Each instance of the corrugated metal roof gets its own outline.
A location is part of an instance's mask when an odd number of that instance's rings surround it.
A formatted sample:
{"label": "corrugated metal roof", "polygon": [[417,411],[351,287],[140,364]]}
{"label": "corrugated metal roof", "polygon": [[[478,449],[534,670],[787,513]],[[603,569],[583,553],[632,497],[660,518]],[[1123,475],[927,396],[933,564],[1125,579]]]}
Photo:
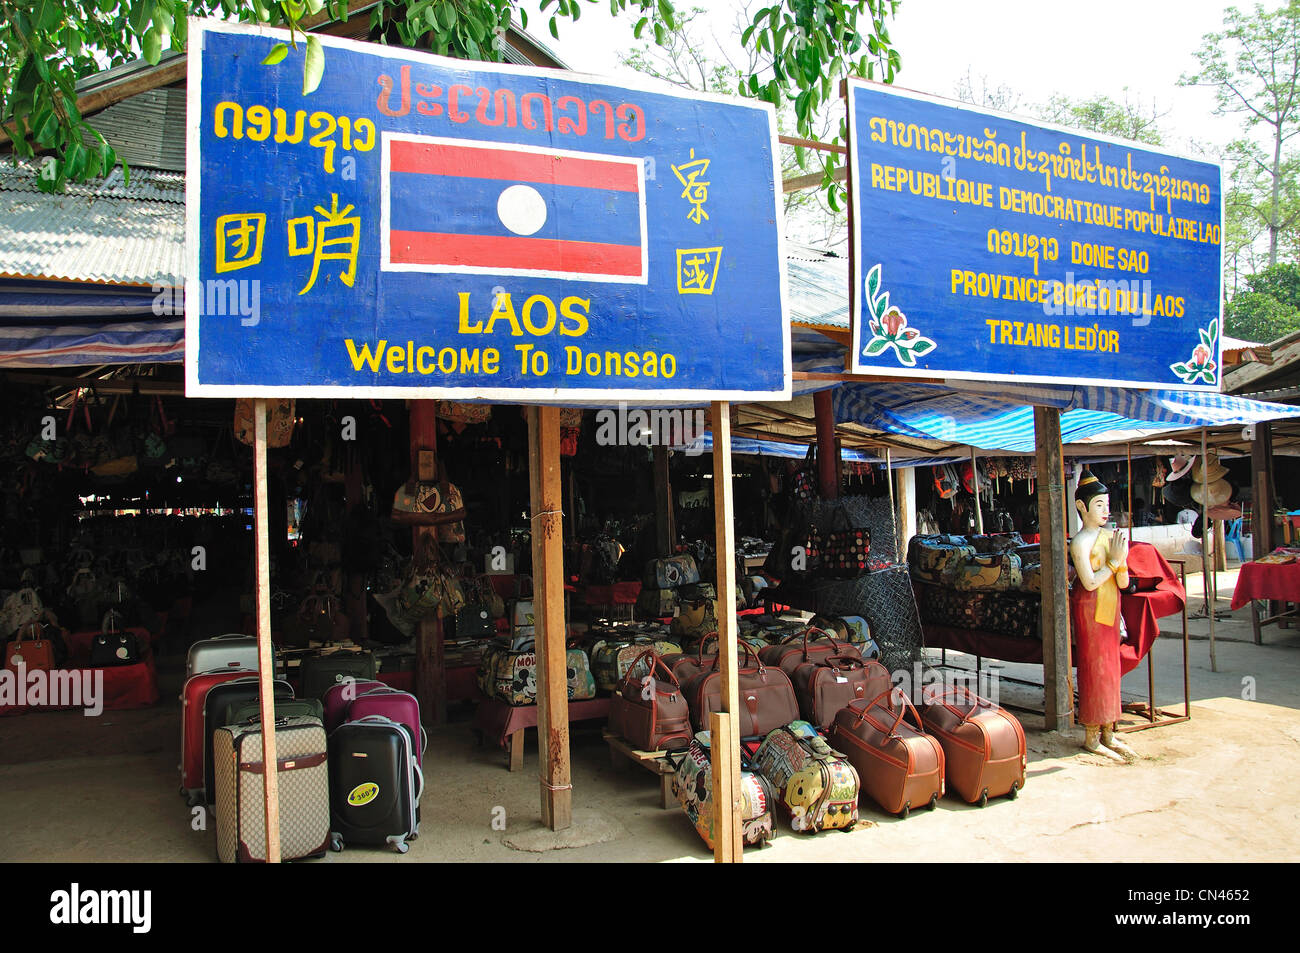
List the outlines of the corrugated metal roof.
{"label": "corrugated metal roof", "polygon": [[830,256],[825,252],[792,243],[787,243],[787,269],[790,318],[792,324],[815,328],[825,328],[844,331],[849,331],[848,288],[848,263],[846,259]]}
{"label": "corrugated metal roof", "polygon": [[60,195],[41,193],[37,187],[39,164],[21,160],[17,167],[4,162],[0,168],[0,275],[128,284],[181,284],[184,268],[184,174],[136,169],[126,187],[119,168],[102,181],[69,185],[67,192]]}
{"label": "corrugated metal roof", "polygon": [[[139,166],[184,172],[185,166],[185,140],[186,92],[184,88],[165,87],[140,93],[107,108],[92,117],[89,122],[115,150],[119,157],[134,169]],[[93,136],[87,135],[84,141],[92,148],[98,144]]]}

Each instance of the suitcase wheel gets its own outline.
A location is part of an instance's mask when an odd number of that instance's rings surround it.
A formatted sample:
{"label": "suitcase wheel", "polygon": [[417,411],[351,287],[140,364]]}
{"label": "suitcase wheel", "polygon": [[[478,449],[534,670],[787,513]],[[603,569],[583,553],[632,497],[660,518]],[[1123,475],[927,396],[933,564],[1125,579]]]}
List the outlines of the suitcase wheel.
{"label": "suitcase wheel", "polygon": [[399,854],[403,854],[407,853],[409,849],[409,845],[405,841],[404,837],[395,837],[388,837],[388,842],[392,844]]}
{"label": "suitcase wheel", "polygon": [[1013,782],[1007,796],[1009,800],[1015,800],[1018,795],[1019,782]]}
{"label": "suitcase wheel", "polygon": [[341,835],[331,832],[329,844],[329,849],[334,852],[342,852],[343,848],[343,841]]}
{"label": "suitcase wheel", "polygon": [[980,808],[986,807],[988,800],[988,791],[986,787],[981,793],[980,797],[977,804]]}
{"label": "suitcase wheel", "polygon": [[910,800],[903,805],[901,810],[898,815],[901,819],[905,819],[909,816],[910,812]]}
{"label": "suitcase wheel", "polygon": [[939,798],[938,792],[932,795],[932,796],[929,802],[929,810],[933,811],[937,809]]}

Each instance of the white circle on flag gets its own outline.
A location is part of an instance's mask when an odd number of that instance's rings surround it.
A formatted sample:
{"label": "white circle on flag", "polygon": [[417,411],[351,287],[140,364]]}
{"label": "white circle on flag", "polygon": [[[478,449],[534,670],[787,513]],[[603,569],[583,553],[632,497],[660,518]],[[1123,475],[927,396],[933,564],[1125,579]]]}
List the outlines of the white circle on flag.
{"label": "white circle on flag", "polygon": [[503,225],[512,232],[524,236],[532,235],[542,228],[547,219],[547,207],[544,197],[532,186],[516,184],[508,187],[500,194],[497,204],[498,215]]}

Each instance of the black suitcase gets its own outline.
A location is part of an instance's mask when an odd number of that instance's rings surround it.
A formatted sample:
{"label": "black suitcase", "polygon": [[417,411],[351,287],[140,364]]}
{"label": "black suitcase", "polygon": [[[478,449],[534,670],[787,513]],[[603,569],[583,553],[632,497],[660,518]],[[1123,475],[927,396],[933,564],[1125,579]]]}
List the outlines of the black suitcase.
{"label": "black suitcase", "polygon": [[[235,679],[215,685],[208,692],[204,701],[204,772],[203,776],[206,804],[215,804],[214,769],[213,736],[216,730],[226,725],[225,719],[232,706],[258,701],[260,677],[255,674],[248,677]],[[293,691],[288,682],[276,679],[273,684],[274,699],[293,698]]]}
{"label": "black suitcase", "polygon": [[331,850],[341,851],[345,844],[381,846],[391,843],[400,854],[408,851],[407,841],[419,835],[419,803],[424,787],[422,772],[413,757],[413,743],[408,728],[383,716],[369,716],[342,724],[329,737],[329,758],[331,817]]}
{"label": "black suitcase", "polygon": [[336,652],[323,656],[310,656],[302,660],[299,671],[301,697],[323,699],[325,693],[331,686],[350,677],[359,680],[372,680],[376,673],[375,657],[371,652]]}

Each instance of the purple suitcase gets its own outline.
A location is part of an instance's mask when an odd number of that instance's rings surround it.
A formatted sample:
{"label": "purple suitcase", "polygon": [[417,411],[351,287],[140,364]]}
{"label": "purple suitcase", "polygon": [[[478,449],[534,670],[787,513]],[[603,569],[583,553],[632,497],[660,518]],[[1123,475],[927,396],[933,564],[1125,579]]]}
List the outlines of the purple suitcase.
{"label": "purple suitcase", "polygon": [[373,680],[356,680],[337,683],[328,688],[323,697],[323,724],[327,733],[331,733],[348,719],[348,706],[360,695],[371,690],[387,688],[384,682]]}
{"label": "purple suitcase", "polygon": [[346,722],[356,721],[372,716],[384,717],[407,727],[413,740],[413,755],[416,765],[421,765],[426,739],[421,725],[418,700],[410,693],[384,686],[359,694],[347,707]]}

